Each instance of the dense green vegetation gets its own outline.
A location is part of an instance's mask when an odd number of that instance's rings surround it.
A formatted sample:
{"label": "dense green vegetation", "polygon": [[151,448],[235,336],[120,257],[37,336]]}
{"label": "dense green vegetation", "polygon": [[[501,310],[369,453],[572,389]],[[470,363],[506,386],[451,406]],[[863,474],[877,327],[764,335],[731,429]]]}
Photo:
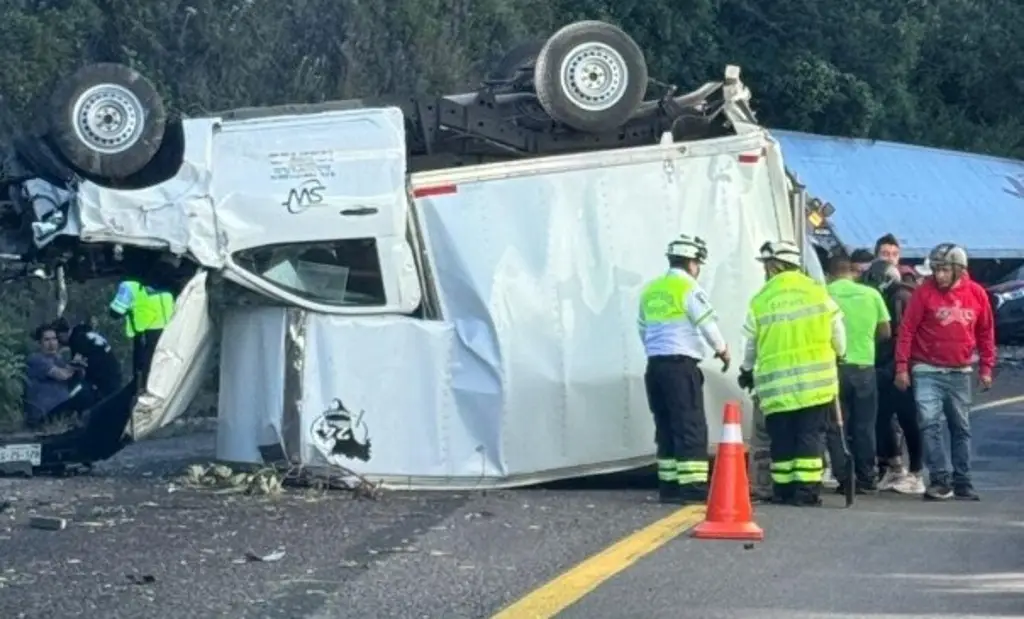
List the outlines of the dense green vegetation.
{"label": "dense green vegetation", "polygon": [[[741,64],[763,122],[772,127],[910,142],[1024,158],[1024,4],[1014,0],[859,0],[826,3],[819,0],[403,0],[163,0],[7,0],[0,29],[0,133],[6,136],[29,123],[37,104],[58,77],[83,64],[103,60],[132,64],[157,82],[170,107],[190,116],[237,106],[325,100],[385,93],[448,90],[475,84],[503,52],[519,42],[547,34],[576,19],[603,19],[619,24],[645,48],[652,76],[688,89],[720,76],[725,63]],[[31,324],[54,311],[50,293],[39,283],[36,290],[5,286],[0,314],[0,414],[18,409],[21,356]],[[76,292],[72,313],[100,313],[111,287],[94,284]]]}

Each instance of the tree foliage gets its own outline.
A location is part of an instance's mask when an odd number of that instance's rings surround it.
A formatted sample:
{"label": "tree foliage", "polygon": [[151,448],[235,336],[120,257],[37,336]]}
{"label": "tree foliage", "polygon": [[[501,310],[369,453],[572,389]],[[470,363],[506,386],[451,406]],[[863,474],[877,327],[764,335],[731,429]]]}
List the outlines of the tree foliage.
{"label": "tree foliage", "polygon": [[[741,64],[762,122],[771,127],[837,135],[885,139],[1024,158],[1024,4],[1014,0],[852,0],[839,3],[816,0],[409,0],[41,0],[7,0],[0,29],[0,134],[6,135],[28,124],[57,79],[87,62],[112,61],[133,65],[155,81],[171,109],[192,116],[242,106],[318,101],[391,93],[450,91],[476,84],[502,53],[521,41],[547,36],[559,26],[578,19],[604,19],[621,25],[645,49],[653,78],[691,88],[720,76],[725,64]],[[38,295],[5,290],[0,317],[0,407],[16,407],[18,355],[24,353],[24,334],[47,302]],[[94,285],[80,294],[89,312],[101,307],[103,295]]]}

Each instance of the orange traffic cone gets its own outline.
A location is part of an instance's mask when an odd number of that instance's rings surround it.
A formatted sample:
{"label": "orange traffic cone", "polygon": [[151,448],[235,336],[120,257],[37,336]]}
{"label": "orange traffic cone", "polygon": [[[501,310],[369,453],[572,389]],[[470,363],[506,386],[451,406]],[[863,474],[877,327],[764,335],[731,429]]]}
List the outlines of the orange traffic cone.
{"label": "orange traffic cone", "polygon": [[749,486],[742,433],[739,402],[731,401],[725,404],[723,435],[718,449],[712,476],[705,520],[693,530],[693,537],[700,539],[759,541],[764,540],[764,531],[752,520],[753,509],[749,492]]}

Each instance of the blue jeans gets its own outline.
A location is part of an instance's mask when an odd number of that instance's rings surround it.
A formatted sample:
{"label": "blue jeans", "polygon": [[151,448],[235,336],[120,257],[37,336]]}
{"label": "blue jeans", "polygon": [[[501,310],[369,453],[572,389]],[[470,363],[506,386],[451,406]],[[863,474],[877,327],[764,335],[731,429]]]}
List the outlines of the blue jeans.
{"label": "blue jeans", "polygon": [[[930,484],[956,485],[970,485],[970,451],[971,433],[969,417],[972,400],[972,373],[966,372],[913,371],[915,397],[923,442],[924,465],[929,469]],[[945,452],[943,437],[943,421],[950,432],[951,459]],[[950,479],[950,459],[953,471]]]}

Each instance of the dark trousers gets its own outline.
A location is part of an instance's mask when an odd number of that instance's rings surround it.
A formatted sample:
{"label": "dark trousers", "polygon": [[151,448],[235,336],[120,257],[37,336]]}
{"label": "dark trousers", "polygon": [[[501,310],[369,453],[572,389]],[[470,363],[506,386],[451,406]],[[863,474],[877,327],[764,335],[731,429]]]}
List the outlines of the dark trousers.
{"label": "dark trousers", "polygon": [[824,426],[832,405],[825,404],[789,411],[772,412],[764,416],[770,440],[771,470],[774,497],[778,501],[797,504],[818,504],[824,470]]}
{"label": "dark trousers", "polygon": [[902,446],[892,426],[894,416],[902,432],[909,459],[909,472],[920,473],[923,467],[922,461],[923,457],[921,434],[913,388],[901,391],[894,386],[892,373],[879,372],[877,376],[879,397],[878,402],[878,414],[876,426],[876,434],[878,457],[887,460],[902,457]]}
{"label": "dark trousers", "polygon": [[162,329],[157,329],[135,334],[133,341],[133,376],[140,391],[141,392],[145,387],[156,346],[162,333]]}
{"label": "dark trousers", "polygon": [[40,416],[30,421],[27,425],[31,428],[37,428],[72,414],[79,414],[85,411],[95,403],[96,399],[93,391],[90,385],[82,383],[73,395],[63,402]]}
{"label": "dark trousers", "polygon": [[695,359],[683,356],[655,356],[649,358],[645,378],[645,383],[649,405],[654,416],[659,480],[664,483],[677,483],[684,488],[691,487],[700,488],[706,484],[708,473],[707,428],[704,409],[703,388],[704,377]]}
{"label": "dark trousers", "polygon": [[[848,446],[853,457],[857,484],[864,486],[872,486],[876,478],[876,443],[878,408],[878,392],[875,368],[866,366],[841,365],[839,369],[840,389],[840,401]],[[828,418],[827,429],[827,442],[833,473],[841,485],[849,482],[845,478],[847,468],[844,452],[833,412]]]}

